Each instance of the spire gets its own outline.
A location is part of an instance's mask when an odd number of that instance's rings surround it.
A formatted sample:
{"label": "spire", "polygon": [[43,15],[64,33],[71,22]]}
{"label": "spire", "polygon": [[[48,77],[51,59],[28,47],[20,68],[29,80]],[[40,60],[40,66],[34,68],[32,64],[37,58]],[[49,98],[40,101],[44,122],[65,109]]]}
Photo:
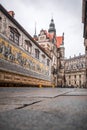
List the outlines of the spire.
{"label": "spire", "polygon": [[35,24],[35,34],[33,35],[36,35],[36,21]]}
{"label": "spire", "polygon": [[34,39],[37,40],[38,39],[36,33],[36,21],[35,24],[35,30]]}

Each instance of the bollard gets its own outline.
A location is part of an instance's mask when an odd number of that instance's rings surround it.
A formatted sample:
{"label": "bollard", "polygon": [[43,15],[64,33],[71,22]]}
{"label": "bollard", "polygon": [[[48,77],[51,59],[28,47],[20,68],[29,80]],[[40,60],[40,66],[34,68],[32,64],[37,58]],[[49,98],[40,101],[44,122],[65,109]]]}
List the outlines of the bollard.
{"label": "bollard", "polygon": [[42,88],[42,85],[40,83],[39,88]]}
{"label": "bollard", "polygon": [[52,85],[52,89],[53,88],[56,86]]}

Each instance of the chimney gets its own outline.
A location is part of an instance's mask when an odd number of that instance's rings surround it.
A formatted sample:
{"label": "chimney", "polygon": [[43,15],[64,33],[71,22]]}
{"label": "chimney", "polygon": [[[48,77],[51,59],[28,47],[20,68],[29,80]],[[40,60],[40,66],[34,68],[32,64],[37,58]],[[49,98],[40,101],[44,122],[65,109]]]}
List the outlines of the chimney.
{"label": "chimney", "polygon": [[15,14],[14,11],[9,11],[9,13],[8,11],[9,15],[13,17],[13,19]]}

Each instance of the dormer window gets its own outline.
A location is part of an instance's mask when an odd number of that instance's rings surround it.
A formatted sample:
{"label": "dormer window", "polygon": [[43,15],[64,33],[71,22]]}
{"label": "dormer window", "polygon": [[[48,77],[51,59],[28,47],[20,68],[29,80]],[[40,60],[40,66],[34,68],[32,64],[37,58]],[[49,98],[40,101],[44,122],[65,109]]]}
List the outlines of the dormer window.
{"label": "dormer window", "polygon": [[17,29],[13,27],[10,26],[10,35],[9,39],[15,43],[15,44],[19,45],[19,39],[20,35]]}

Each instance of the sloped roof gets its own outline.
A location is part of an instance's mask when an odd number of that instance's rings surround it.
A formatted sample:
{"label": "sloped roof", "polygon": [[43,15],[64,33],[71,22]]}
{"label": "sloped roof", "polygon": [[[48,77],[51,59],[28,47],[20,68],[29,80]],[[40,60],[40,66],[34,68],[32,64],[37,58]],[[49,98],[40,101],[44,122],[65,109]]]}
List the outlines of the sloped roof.
{"label": "sloped roof", "polygon": [[56,43],[58,49],[62,43],[63,39],[63,36],[57,36],[56,39]]}
{"label": "sloped roof", "polygon": [[[59,48],[63,41],[63,36],[56,36],[56,44],[57,48]],[[51,40],[54,38],[54,34],[51,34],[45,30],[44,30],[47,37]]]}
{"label": "sloped roof", "polygon": [[54,35],[54,34],[47,33],[47,37],[51,40],[53,39]]}
{"label": "sloped roof", "polygon": [[45,33],[47,37],[51,40],[53,39],[54,35],[55,34],[51,34],[45,30]]}

